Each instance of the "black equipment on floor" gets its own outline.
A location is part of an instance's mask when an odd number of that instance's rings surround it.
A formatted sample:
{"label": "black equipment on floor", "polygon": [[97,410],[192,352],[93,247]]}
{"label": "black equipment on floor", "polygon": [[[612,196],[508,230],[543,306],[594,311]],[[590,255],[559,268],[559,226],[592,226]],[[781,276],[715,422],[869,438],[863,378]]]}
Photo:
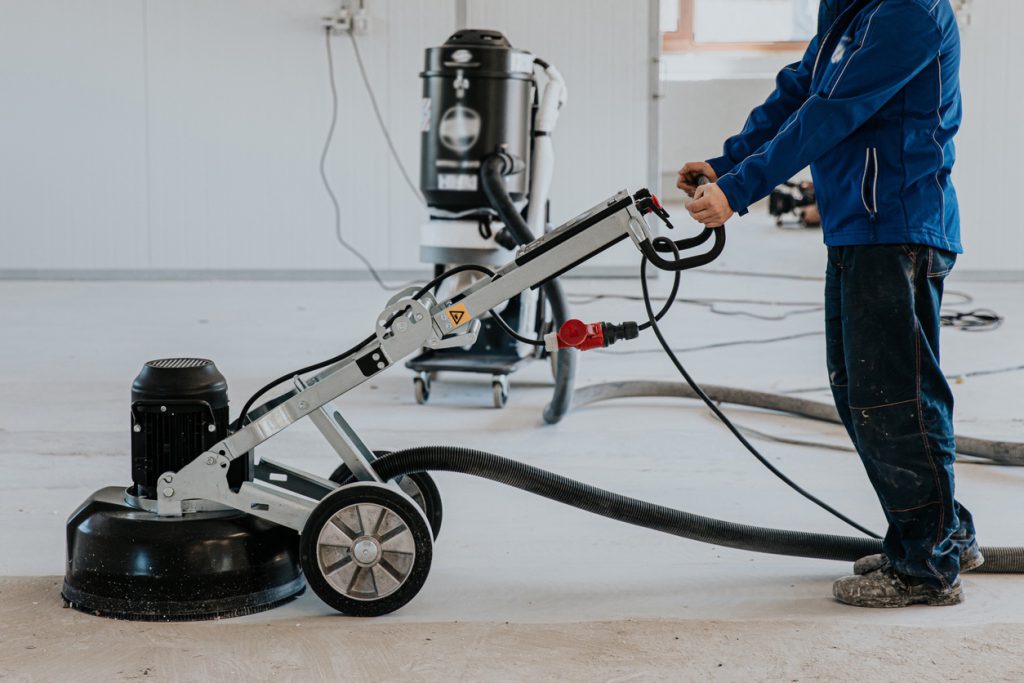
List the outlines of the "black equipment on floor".
{"label": "black equipment on floor", "polygon": [[[421,260],[434,266],[435,276],[456,265],[498,266],[508,261],[517,247],[527,244],[546,231],[549,188],[553,169],[552,133],[567,92],[556,68],[513,45],[498,31],[469,29],[456,32],[442,46],[426,49],[423,73],[420,187],[431,216],[420,232]],[[432,380],[441,372],[491,374],[493,406],[502,408],[509,398],[509,376],[530,360],[551,358],[556,394],[544,413],[545,421],[557,422],[567,410],[575,366],[571,357],[560,362],[543,347],[522,342],[524,338],[540,338],[568,319],[567,303],[557,282],[552,281],[539,290],[523,292],[480,321],[483,327],[472,346],[425,350],[405,364],[417,373],[413,388],[419,404],[430,400]],[[479,273],[467,272],[442,284],[434,294],[441,300],[481,279]],[[506,334],[506,326],[521,335],[517,338]]]}
{"label": "black equipment on floor", "polygon": [[769,197],[769,212],[776,220],[776,225],[781,228],[788,221],[792,221],[803,227],[819,227],[821,223],[816,206],[816,197],[813,182],[807,181],[800,182],[786,182],[772,191]]}
{"label": "black equipment on floor", "polygon": [[[66,569],[62,595],[68,605],[81,611],[118,618],[142,620],[192,620],[236,616],[270,609],[298,595],[305,587],[299,564],[298,534],[293,530],[223,506],[196,501],[182,517],[161,517],[154,514],[156,497],[170,484],[161,480],[166,472],[176,472],[228,435],[228,384],[211,360],[192,358],[171,358],[147,362],[132,384],[132,486],[102,488],[87,499],[68,519]],[[252,452],[230,464],[227,481],[235,489],[254,477]]]}

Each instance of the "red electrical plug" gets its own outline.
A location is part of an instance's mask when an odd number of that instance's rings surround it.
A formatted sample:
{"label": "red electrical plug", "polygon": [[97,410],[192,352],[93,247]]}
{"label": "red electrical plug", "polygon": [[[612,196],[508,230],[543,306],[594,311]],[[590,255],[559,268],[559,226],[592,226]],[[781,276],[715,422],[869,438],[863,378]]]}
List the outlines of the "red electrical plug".
{"label": "red electrical plug", "polygon": [[550,352],[558,349],[573,348],[582,351],[610,346],[621,339],[634,339],[640,333],[636,322],[627,322],[620,325],[616,325],[604,322],[594,323],[585,323],[577,319],[570,319],[563,324],[557,333],[551,333],[545,336],[546,347]]}

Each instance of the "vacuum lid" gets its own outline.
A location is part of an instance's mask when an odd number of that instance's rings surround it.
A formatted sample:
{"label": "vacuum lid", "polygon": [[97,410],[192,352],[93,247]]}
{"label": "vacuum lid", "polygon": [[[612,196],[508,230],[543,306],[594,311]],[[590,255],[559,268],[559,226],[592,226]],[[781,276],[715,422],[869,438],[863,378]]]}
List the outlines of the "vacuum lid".
{"label": "vacuum lid", "polygon": [[457,32],[451,35],[445,44],[445,47],[452,46],[484,46],[504,48],[512,48],[506,37],[499,31],[484,29],[466,29]]}

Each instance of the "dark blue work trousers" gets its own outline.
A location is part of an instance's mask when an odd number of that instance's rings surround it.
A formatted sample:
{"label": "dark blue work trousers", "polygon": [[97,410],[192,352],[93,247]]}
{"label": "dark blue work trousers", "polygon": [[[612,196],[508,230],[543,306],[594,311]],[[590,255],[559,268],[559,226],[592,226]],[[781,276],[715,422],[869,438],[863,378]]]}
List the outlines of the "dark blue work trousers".
{"label": "dark blue work trousers", "polygon": [[939,362],[940,311],[944,279],[955,263],[956,254],[927,246],[907,244],[829,247],[825,293],[827,363],[835,404],[883,508],[889,525],[884,541],[884,551],[898,572],[947,590],[959,575],[959,552],[975,538],[972,516],[955,498],[954,462],[953,397]]}

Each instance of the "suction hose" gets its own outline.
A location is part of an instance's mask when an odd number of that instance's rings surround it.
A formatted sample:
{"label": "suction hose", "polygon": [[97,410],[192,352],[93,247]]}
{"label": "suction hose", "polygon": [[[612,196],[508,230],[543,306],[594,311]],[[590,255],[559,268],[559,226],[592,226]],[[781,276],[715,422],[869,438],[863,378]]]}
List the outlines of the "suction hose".
{"label": "suction hose", "polygon": [[[509,154],[499,153],[490,156],[483,161],[480,172],[481,186],[489,202],[518,244],[525,245],[535,239],[526,222],[509,196],[503,178],[523,169]],[[555,373],[555,386],[551,401],[544,409],[543,416],[546,423],[553,424],[558,423],[571,407],[577,360],[577,352],[571,348],[558,351]],[[542,286],[544,295],[550,305],[556,329],[569,319],[568,303],[560,284],[554,279]]]}
{"label": "suction hose", "polygon": [[[698,515],[614,493],[504,457],[472,449],[446,446],[412,448],[387,454],[374,461],[374,469],[384,480],[419,471],[447,471],[472,475],[510,486],[592,513],[634,525],[706,543],[756,552],[841,561],[854,561],[866,555],[881,552],[881,542],[874,539],[776,529],[739,524]],[[975,571],[994,573],[1024,573],[1024,547],[993,547],[982,549],[987,562]]]}
{"label": "suction hose", "polygon": [[[842,424],[833,405],[790,396],[719,385],[703,385],[704,392],[714,401],[778,411],[812,419]],[[606,400],[637,397],[674,397],[699,399],[698,395],[685,383],[660,381],[623,381],[591,385],[577,389],[572,401],[577,408]],[[1024,443],[981,439],[956,435],[957,453],[969,456],[986,459],[1001,465],[1024,466]]]}

